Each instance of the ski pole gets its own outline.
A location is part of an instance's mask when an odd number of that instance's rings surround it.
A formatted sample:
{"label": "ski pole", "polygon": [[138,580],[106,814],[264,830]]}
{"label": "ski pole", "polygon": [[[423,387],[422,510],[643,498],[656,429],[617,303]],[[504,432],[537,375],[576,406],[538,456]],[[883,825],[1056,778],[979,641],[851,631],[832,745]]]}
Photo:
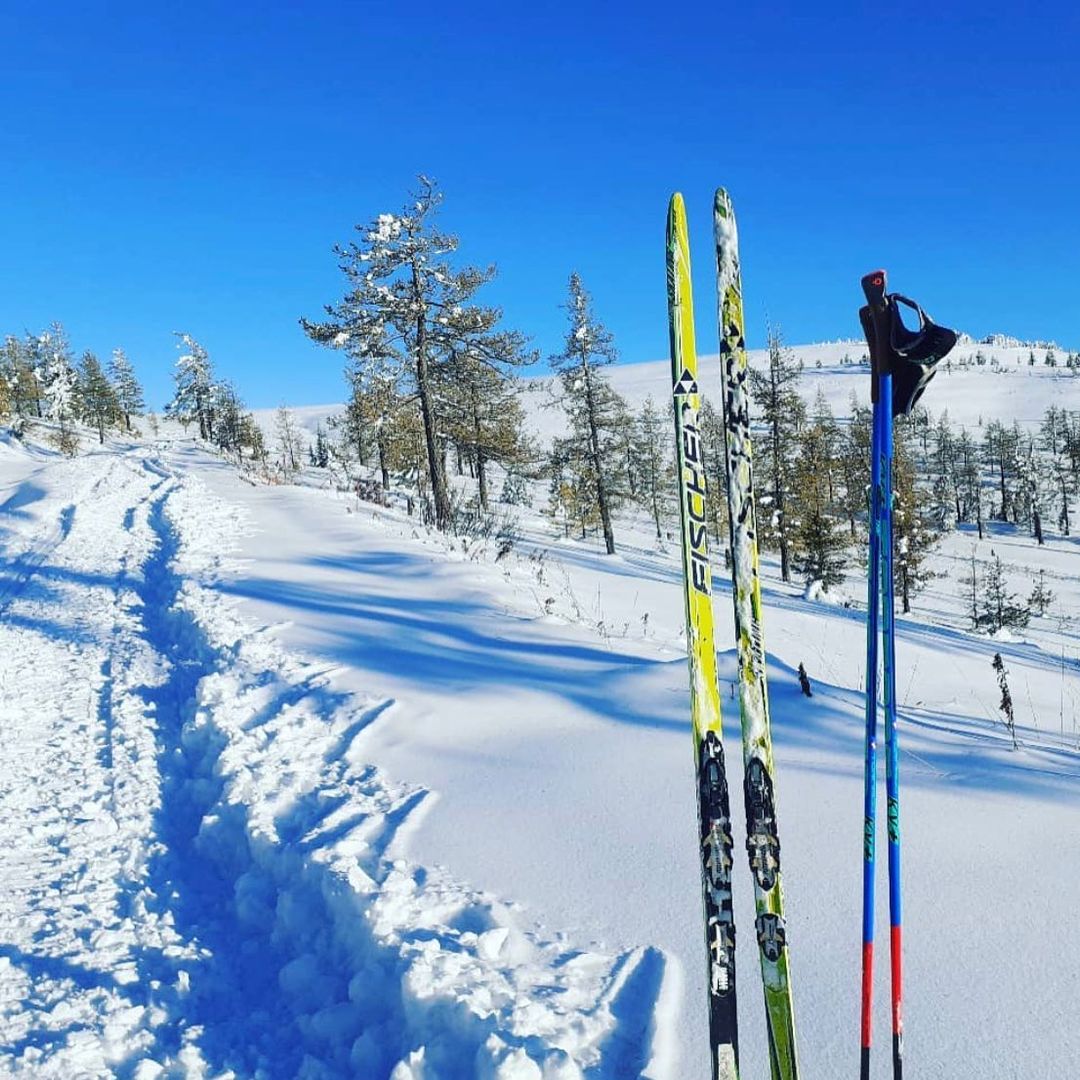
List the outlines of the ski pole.
{"label": "ski pole", "polygon": [[861,1080],[868,1080],[872,1029],[876,812],[878,659],[880,553],[881,455],[881,410],[875,374],[873,398],[867,615],[867,630],[865,767],[864,788],[862,985],[861,1006]]}

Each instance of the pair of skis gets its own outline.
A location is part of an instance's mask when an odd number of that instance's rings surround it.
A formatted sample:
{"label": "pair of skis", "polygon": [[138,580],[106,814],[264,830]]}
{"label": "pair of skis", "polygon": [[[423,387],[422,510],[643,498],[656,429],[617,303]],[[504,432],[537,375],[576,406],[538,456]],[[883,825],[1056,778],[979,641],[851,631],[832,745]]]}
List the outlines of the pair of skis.
{"label": "pair of skis", "polygon": [[[859,314],[868,345],[872,377],[872,438],[868,586],[865,766],[861,1028],[860,1080],[869,1080],[871,1051],[876,847],[877,751],[879,672],[885,736],[891,984],[892,1059],[894,1080],[901,1080],[903,1063],[902,916],[900,882],[899,756],[896,719],[892,489],[893,417],[910,413],[934,374],[936,364],[956,344],[956,333],[933,323],[917,304],[905,297],[887,293],[885,270],[866,274],[861,283],[867,302]],[[908,329],[900,315],[904,306],[917,314],[918,329]]]}
{"label": "pair of skis", "polygon": [[[686,216],[682,196],[675,193],[670,202],[667,225],[667,285],[682,538],[692,727],[697,783],[710,1036],[713,1080],[739,1080],[734,923],[731,882],[734,858],[717,673],[708,548],[705,475],[698,417],[700,403]],[[714,216],[727,473],[747,833],[746,847],[754,883],[755,925],[763,983],[772,1080],[796,1080],[798,1073],[781,879],[758,566],[741,284],[736,223],[730,197],[720,188],[714,200]]]}

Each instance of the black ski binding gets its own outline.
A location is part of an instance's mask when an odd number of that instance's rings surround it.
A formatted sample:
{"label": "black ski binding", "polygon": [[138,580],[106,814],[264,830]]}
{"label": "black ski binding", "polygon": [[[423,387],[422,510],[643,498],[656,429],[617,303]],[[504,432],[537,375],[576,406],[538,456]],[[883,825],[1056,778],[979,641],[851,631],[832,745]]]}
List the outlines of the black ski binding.
{"label": "black ski binding", "polygon": [[[860,309],[860,318],[869,348],[874,375],[873,398],[877,399],[879,374],[893,374],[893,417],[910,414],[936,372],[936,366],[958,342],[956,331],[935,324],[917,303],[899,294],[886,292],[886,275],[882,269],[863,276],[862,285],[868,304]],[[908,329],[899,313],[902,305],[917,313],[919,325],[917,330]]]}
{"label": "black ski binding", "polygon": [[755,925],[759,947],[763,955],[772,963],[777,963],[787,944],[786,937],[786,926],[784,920],[779,916],[770,912],[765,912],[758,916]]}
{"label": "black ski binding", "polygon": [[746,846],[749,857],[751,870],[759,887],[766,892],[776,885],[780,869],[780,846],[777,827],[772,780],[762,762],[756,756],[748,764],[745,775],[745,804],[747,820],[747,833]]}
{"label": "black ski binding", "polygon": [[733,845],[727,784],[722,743],[714,731],[707,731],[701,741],[699,763],[699,802],[701,853],[705,897],[706,931],[710,957],[710,995],[725,995],[735,990],[735,930],[731,890],[732,852]]}

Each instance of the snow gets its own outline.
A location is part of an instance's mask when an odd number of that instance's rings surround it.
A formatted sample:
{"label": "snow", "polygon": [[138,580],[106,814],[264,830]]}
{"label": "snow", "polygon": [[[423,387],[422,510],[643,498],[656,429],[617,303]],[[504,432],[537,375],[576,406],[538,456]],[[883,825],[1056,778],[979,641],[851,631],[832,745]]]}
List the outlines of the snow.
{"label": "snow", "polygon": [[[496,543],[437,536],[405,515],[337,493],[309,469],[305,486],[253,486],[166,421],[160,441],[113,441],[75,460],[0,436],[0,1017],[0,1075],[35,1077],[478,1077],[605,1080],[706,1075],[704,967],[677,543],[656,544],[646,520],[618,523],[619,557],[605,558],[594,542],[554,536],[541,515],[519,506],[514,550],[496,559]],[[904,866],[907,1055],[912,1076],[1021,1078],[1066,1073],[1080,1055],[1072,973],[1080,960],[1073,853],[1080,842],[1080,643],[1071,621],[1080,604],[1074,540],[1050,534],[1046,547],[997,524],[982,542],[968,529],[949,535],[933,558],[940,575],[897,622]],[[766,556],[762,573],[788,921],[802,1068],[807,1076],[841,1076],[851,1067],[858,1037],[864,624],[858,580],[804,597]],[[949,414],[1037,420],[1050,400],[1069,406],[1080,381],[1025,363],[1019,368],[944,371],[931,392]],[[1017,639],[968,634],[958,585],[972,545],[1001,554],[1015,589],[1043,568],[1059,599]],[[745,859],[734,873],[743,1071],[760,1074],[767,1061]],[[823,385],[840,414],[867,374],[838,363],[851,342],[807,348],[807,383]],[[883,935],[878,965],[875,1076],[888,1076],[887,967]],[[619,390],[661,398],[667,368],[608,367]],[[1000,650],[1010,675],[1020,750],[1001,723],[991,657]],[[732,648],[719,657],[728,746],[738,747]],[[717,642],[733,641],[731,590],[715,567]],[[795,672],[803,662],[815,694],[803,699]],[[732,783],[732,817],[741,832],[741,784]],[[328,411],[294,410],[309,432]],[[877,925],[888,926],[883,886]]]}

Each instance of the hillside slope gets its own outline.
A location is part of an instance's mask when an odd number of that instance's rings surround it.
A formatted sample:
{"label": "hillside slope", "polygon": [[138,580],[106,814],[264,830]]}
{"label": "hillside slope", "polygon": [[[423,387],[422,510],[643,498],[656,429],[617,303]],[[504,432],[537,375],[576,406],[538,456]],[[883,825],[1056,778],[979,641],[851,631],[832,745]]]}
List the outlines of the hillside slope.
{"label": "hillside slope", "polygon": [[[435,536],[402,514],[313,487],[254,487],[188,440],[115,444],[73,462],[11,443],[0,446],[0,678],[5,688],[0,821],[9,858],[0,874],[0,1001],[9,1038],[0,1069],[23,1076],[452,1077],[682,1077],[706,1072],[701,935],[677,555],[625,521],[616,558],[554,535],[541,515],[520,510],[515,548]],[[1068,974],[1080,959],[1071,895],[1080,830],[1079,642],[1071,623],[1038,619],[1021,642],[969,636],[946,575],[899,626],[909,1068],[918,1076],[1026,1078],[1065,1071],[1080,1055]],[[766,563],[766,636],[773,689],[782,834],[802,1057],[807,1076],[841,1076],[852,1066],[857,1037],[861,822],[863,626],[859,609],[812,603],[781,583]],[[738,861],[735,875],[745,1068],[758,1072],[765,1062],[748,877]],[[1076,612],[1075,544],[1055,537],[1039,554],[1060,592],[1058,612]],[[991,656],[998,650],[1010,669],[1022,747],[1015,751],[997,715]],[[983,542],[1026,559],[1031,543],[1003,528]],[[936,556],[945,575],[974,538],[956,533]],[[722,584],[716,599],[719,642],[732,638],[729,592]],[[800,661],[810,670],[816,696],[802,699],[793,674]],[[726,692],[734,665],[727,650],[720,660]]]}

